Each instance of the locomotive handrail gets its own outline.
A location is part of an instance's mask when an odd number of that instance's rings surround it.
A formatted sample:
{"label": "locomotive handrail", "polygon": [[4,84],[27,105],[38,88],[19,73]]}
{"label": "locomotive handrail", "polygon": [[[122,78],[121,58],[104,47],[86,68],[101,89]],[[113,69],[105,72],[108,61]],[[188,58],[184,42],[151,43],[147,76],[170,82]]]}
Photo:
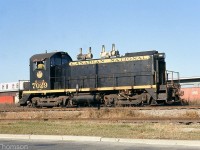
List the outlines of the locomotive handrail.
{"label": "locomotive handrail", "polygon": [[[73,76],[73,78],[71,77],[68,79],[65,78],[65,76],[59,77],[51,77],[51,79],[55,79],[55,83],[56,82],[62,85],[63,88],[71,88],[70,84],[73,83],[71,82],[77,80],[77,82],[81,82],[83,87],[84,87],[85,83],[86,83],[85,80],[91,80],[93,79],[95,83],[94,82],[95,87],[101,87],[98,82],[98,80],[105,79],[112,79],[111,82],[113,82],[113,86],[118,86],[118,79],[126,77],[128,78],[132,77],[133,78],[133,82],[132,86],[133,85],[137,84],[135,82],[135,78],[137,77],[146,76],[150,76],[154,77],[153,76],[152,74],[148,74],[148,72],[142,72],[147,74],[135,74],[135,72],[129,72],[127,73],[110,74],[96,75],[98,74],[87,76]],[[153,85],[154,81],[153,80],[151,84],[150,82],[150,85]]]}
{"label": "locomotive handrail", "polygon": [[[104,76],[100,75],[97,75],[98,76],[100,76],[102,78],[113,78],[113,75],[114,75],[115,75],[115,77],[129,77],[144,76],[154,76],[151,74],[146,74],[140,75],[142,74],[138,75],[140,74],[136,75],[126,75],[129,74],[129,73],[121,73],[120,75],[122,74],[123,76],[116,76],[116,75],[117,74],[112,74],[112,75],[108,74],[104,74]],[[70,80],[75,80],[90,79],[95,79],[94,75],[89,76],[72,76],[76,78],[70,78]],[[66,77],[64,76],[60,77],[50,77],[50,79],[61,79],[61,80]],[[109,75],[110,76],[105,76],[105,75]],[[135,73],[133,72],[129,72],[131,73]],[[95,75],[96,76],[96,73]]]}
{"label": "locomotive handrail", "polygon": [[[180,83],[180,76],[179,72],[166,70],[166,81],[167,83],[171,83],[173,85],[175,80],[176,80],[179,85]],[[174,74],[178,75],[177,76],[177,78],[178,79],[174,79]],[[170,80],[168,75],[171,74],[171,80]]]}
{"label": "locomotive handrail", "polygon": [[[133,74],[136,73],[141,73],[139,74],[138,75],[134,75],[134,76],[149,76],[153,75],[146,71],[142,71],[144,72],[132,72],[120,73],[116,73],[114,74],[115,76],[118,75],[124,75],[122,76],[118,76],[121,77],[128,77],[131,76],[129,77],[133,76],[132,74]],[[102,74],[103,75],[99,74],[101,75],[97,75],[103,77],[112,78],[113,76],[113,74]],[[87,78],[91,76],[72,76],[74,77],[78,77],[76,78],[69,78],[71,79],[75,79],[76,81],[77,78],[80,79],[80,77],[86,77]],[[148,73],[149,74],[145,74],[143,75],[144,74],[141,75],[141,74],[142,73]],[[130,74],[132,75],[126,75],[128,74]],[[91,75],[92,77],[95,75]]]}

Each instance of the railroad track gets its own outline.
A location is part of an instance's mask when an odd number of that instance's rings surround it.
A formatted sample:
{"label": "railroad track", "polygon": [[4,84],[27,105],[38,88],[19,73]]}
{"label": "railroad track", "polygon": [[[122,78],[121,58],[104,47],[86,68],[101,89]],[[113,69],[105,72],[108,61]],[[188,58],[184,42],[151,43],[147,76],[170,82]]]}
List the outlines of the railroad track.
{"label": "railroad track", "polygon": [[[35,108],[19,107],[10,107],[12,108],[6,107],[0,107],[0,112],[21,112],[38,111],[78,111],[93,110],[97,110],[98,108],[96,107],[84,107],[62,108],[58,107],[50,108]],[[200,108],[200,106],[148,106],[144,107],[102,107],[100,108],[101,110],[108,109],[110,110],[115,109],[120,109],[137,110],[199,110]]]}
{"label": "railroad track", "polygon": [[190,125],[191,124],[200,124],[200,119],[198,118],[124,118],[111,118],[113,119],[107,118],[74,118],[68,119],[70,118],[65,118],[59,117],[61,118],[38,118],[33,119],[28,118],[18,119],[0,119],[0,121],[59,121],[80,121],[95,122],[99,122],[104,123],[102,122],[121,123],[174,123]]}

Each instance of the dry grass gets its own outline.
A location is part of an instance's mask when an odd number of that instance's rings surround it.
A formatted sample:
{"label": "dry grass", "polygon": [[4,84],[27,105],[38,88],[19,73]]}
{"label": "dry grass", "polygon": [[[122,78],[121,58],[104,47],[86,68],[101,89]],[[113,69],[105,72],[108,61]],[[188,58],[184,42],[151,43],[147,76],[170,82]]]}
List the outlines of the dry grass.
{"label": "dry grass", "polygon": [[7,109],[12,108],[17,108],[17,105],[15,104],[10,104],[6,103],[4,104],[0,104],[0,109],[9,108]]}
{"label": "dry grass", "polygon": [[[14,122],[0,122],[0,133],[13,134],[34,134],[57,135],[76,135],[93,136],[97,136],[117,138],[137,138],[142,139],[140,138],[155,139],[175,139],[196,140],[200,140],[200,125],[194,125],[186,126],[188,125],[168,124],[157,124],[147,123],[141,124],[119,123],[98,123],[82,121],[50,121],[52,122],[44,121],[16,121]],[[185,132],[187,128],[192,129],[196,129],[193,131]]]}
{"label": "dry grass", "polygon": [[187,118],[194,118],[192,119],[196,118],[200,118],[200,117],[197,111],[186,111],[185,114],[184,114],[180,117]]}
{"label": "dry grass", "polygon": [[193,99],[195,100],[187,99],[183,99],[182,101],[183,105],[196,106],[200,106],[200,99]]}
{"label": "dry grass", "polygon": [[123,108],[117,109],[119,108],[111,109],[107,108],[107,109],[96,110],[94,109],[90,109],[86,111],[80,113],[78,117],[81,118],[143,118],[147,117],[147,115],[142,113],[143,112],[140,112],[136,110],[134,110]]}
{"label": "dry grass", "polygon": [[69,118],[75,118],[79,119],[79,118],[98,119],[100,118],[105,119],[138,119],[136,118],[143,119],[158,119],[163,118],[161,119],[178,118],[199,119],[200,117],[199,111],[197,110],[174,110],[173,113],[177,113],[176,115],[170,114],[172,113],[167,114],[164,110],[159,110],[160,112],[153,111],[149,112],[148,110],[146,111],[135,110],[128,108],[118,108],[112,109],[106,108],[108,109],[95,110],[97,109],[87,109],[89,110],[74,113],[74,115],[68,115],[64,117]]}
{"label": "dry grass", "polygon": [[162,119],[179,118],[184,119],[182,118],[191,119],[199,119],[200,117],[200,111],[198,110],[166,110],[168,111],[162,110],[134,110],[130,108],[107,108],[99,110],[95,109],[89,109],[82,111],[42,111],[16,112],[0,112],[0,119],[49,119],[60,119],[71,119],[75,120],[84,119],[117,119],[121,120],[126,119]]}

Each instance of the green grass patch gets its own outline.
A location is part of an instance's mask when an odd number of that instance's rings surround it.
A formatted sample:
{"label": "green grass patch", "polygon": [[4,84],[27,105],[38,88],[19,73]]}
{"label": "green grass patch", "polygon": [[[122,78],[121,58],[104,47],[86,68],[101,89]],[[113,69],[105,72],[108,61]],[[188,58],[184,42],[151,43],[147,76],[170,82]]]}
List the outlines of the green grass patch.
{"label": "green grass patch", "polygon": [[3,122],[0,122],[0,134],[33,134],[38,135],[42,134],[47,135],[75,135],[92,136],[96,136],[116,138],[122,138],[157,139],[171,139],[200,140],[200,125],[196,124],[192,125],[168,124],[170,123],[163,124],[155,123],[134,124],[128,123],[105,123],[99,122],[77,121],[14,121],[12,122],[7,121]]}

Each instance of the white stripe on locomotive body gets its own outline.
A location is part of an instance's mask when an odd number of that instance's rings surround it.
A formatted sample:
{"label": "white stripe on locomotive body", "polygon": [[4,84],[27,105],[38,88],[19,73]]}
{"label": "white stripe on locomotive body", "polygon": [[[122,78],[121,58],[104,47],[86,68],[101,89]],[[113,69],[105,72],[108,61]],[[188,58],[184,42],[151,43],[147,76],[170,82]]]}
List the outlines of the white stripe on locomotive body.
{"label": "white stripe on locomotive body", "polygon": [[[104,91],[119,90],[125,90],[140,89],[149,89],[151,88],[156,89],[156,85],[141,85],[139,86],[127,86],[113,87],[109,87],[93,88],[80,88],[78,92],[88,92],[97,91],[95,92],[100,91]],[[43,90],[27,91],[23,91],[23,94],[39,94],[54,93],[62,93],[67,92],[65,93],[69,92],[72,93],[70,92],[75,92],[78,90],[76,89],[57,89],[53,90]]]}

